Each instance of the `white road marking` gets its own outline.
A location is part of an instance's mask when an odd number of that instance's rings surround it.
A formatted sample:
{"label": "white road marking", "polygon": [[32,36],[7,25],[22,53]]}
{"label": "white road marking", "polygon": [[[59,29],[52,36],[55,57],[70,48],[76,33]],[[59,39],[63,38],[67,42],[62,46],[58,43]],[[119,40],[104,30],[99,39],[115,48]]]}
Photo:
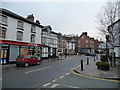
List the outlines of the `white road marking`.
{"label": "white road marking", "polygon": [[55,84],[52,86],[56,86],[55,87],[59,85],[60,86],[62,86],[72,88],[80,88],[78,87],[72,86],[59,84]]}
{"label": "white road marking", "polygon": [[64,62],[66,63],[61,63],[61,65],[71,63],[69,62]]}
{"label": "white road marking", "polygon": [[71,73],[68,73],[64,75],[69,75]]}
{"label": "white road marking", "polygon": [[58,78],[63,78],[65,76],[62,76]]}
{"label": "white road marking", "polygon": [[38,69],[32,70],[24,73],[26,74],[38,71],[42,70],[53,67],[51,66],[47,66],[49,67],[46,67]]}
{"label": "white road marking", "polygon": [[50,88],[54,88],[60,84],[55,84],[50,87]]}
{"label": "white road marking", "polygon": [[51,82],[54,82],[58,80],[59,79],[55,79]]}
{"label": "white road marking", "polygon": [[43,85],[45,87],[51,84],[52,83],[47,83]]}
{"label": "white road marking", "polygon": [[[68,86],[68,87],[73,88],[80,88],[78,87],[72,86]],[[67,85],[66,84],[66,86],[67,86]]]}

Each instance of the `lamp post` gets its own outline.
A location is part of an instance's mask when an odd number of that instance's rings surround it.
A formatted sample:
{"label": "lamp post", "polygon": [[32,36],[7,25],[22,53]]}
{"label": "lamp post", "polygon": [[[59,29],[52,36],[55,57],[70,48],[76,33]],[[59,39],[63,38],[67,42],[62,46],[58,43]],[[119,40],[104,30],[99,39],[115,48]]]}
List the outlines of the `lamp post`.
{"label": "lamp post", "polygon": [[109,40],[109,35],[106,35],[106,55],[110,55],[108,53],[108,44],[107,44]]}

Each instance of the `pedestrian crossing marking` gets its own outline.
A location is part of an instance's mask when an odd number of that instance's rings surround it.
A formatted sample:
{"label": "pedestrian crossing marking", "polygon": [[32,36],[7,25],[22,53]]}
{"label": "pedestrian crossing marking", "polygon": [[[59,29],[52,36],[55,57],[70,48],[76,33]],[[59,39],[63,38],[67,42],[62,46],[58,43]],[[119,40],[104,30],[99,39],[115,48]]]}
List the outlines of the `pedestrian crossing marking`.
{"label": "pedestrian crossing marking", "polygon": [[54,88],[60,84],[55,84],[50,87],[50,88]]}
{"label": "pedestrian crossing marking", "polygon": [[43,85],[45,87],[51,84],[52,83],[47,83]]}

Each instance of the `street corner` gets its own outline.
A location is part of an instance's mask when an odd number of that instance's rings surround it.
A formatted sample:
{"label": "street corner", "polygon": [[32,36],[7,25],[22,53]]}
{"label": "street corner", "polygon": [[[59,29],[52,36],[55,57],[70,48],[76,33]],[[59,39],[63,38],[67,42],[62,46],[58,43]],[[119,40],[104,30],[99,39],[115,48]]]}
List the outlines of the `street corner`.
{"label": "street corner", "polygon": [[102,80],[112,82],[116,82],[116,83],[120,82],[120,80],[116,80],[109,78],[104,78],[95,76],[87,75],[83,73],[82,73],[76,69],[80,66],[77,66],[72,68],[71,67],[70,72],[71,74],[82,77],[94,79],[98,80]]}

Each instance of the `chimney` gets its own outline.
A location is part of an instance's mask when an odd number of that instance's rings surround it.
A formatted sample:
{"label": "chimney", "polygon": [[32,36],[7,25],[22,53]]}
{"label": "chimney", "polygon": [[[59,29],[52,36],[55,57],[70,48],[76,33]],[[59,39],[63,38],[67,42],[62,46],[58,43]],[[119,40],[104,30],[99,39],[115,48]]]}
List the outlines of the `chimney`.
{"label": "chimney", "polygon": [[35,23],[40,25],[39,19],[38,21],[37,19]]}
{"label": "chimney", "polygon": [[82,34],[85,34],[87,37],[87,32],[83,32]]}
{"label": "chimney", "polygon": [[30,20],[30,21],[34,22],[34,18],[33,14],[29,15],[28,15],[26,19]]}

